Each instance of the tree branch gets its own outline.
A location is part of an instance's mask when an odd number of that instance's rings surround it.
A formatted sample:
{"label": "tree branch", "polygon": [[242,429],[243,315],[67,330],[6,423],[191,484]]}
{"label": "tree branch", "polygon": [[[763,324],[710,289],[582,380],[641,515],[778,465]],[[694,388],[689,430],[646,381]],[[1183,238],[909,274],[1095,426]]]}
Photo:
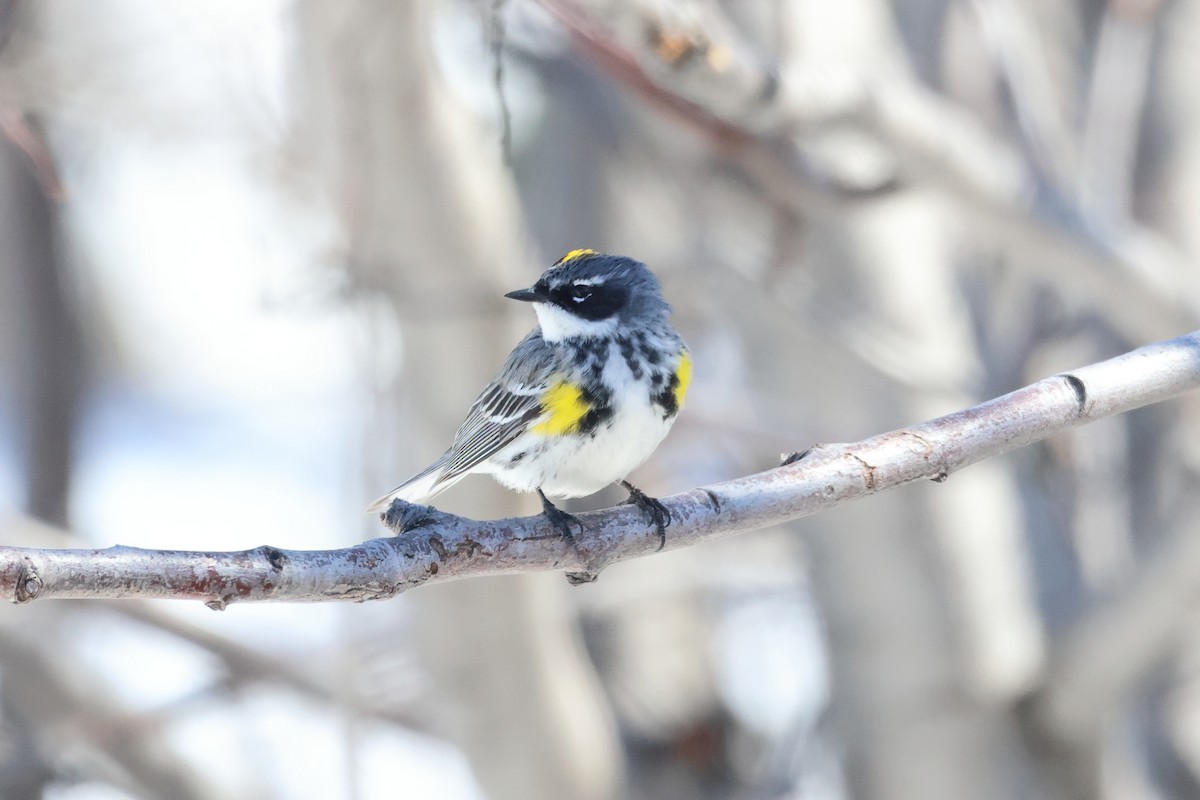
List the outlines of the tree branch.
{"label": "tree branch", "polygon": [[[396,502],[383,517],[397,535],[338,550],[300,551],[264,546],[240,552],[196,552],[140,549],[120,546],[100,550],[0,548],[0,591],[20,604],[38,598],[160,598],[199,599],[218,610],[233,602],[367,600],[387,598],[422,584],[482,575],[557,570],[591,579],[610,564],[656,552],[658,534],[635,507],[626,506],[579,515],[585,529],[569,544],[541,516],[477,522],[428,507]],[[692,490],[663,499],[673,518],[665,546],[674,549],[803,517],[863,496],[924,478],[940,481],[961,468],[1088,422],[1164,400],[1200,386],[1200,335],[1199,331],[1047,379],[969,409],[852,444],[819,446],[773,470]]]}

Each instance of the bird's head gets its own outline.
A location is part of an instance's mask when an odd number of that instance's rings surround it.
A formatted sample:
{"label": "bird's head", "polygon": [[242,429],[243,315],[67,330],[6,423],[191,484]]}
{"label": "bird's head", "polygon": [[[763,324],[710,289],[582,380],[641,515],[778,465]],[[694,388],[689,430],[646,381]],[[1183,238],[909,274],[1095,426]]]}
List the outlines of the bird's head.
{"label": "bird's head", "polygon": [[591,250],[573,250],[564,256],[542,275],[532,287],[507,293],[505,297],[534,303],[543,337],[546,341],[558,341],[569,338],[611,335],[628,326],[656,322],[669,313],[669,306],[663,298],[658,280],[643,263],[624,256],[602,254]]}

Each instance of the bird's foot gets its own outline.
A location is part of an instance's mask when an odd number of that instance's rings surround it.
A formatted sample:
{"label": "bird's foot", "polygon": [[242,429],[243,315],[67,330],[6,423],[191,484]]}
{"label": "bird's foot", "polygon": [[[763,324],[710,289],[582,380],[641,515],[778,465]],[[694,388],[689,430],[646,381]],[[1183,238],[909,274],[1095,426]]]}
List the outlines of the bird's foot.
{"label": "bird's foot", "polygon": [[[538,490],[543,506],[543,514],[551,524],[566,541],[578,551],[578,546],[571,526],[577,526],[580,534],[584,532],[583,523],[575,516],[560,509],[551,502],[542,491]],[[598,577],[598,572],[585,571],[581,572],[566,572],[566,578],[571,585],[577,585],[594,582]]]}
{"label": "bird's foot", "polygon": [[[571,525],[577,525],[583,535],[583,524],[580,519],[571,513],[567,513],[551,502],[539,488],[538,495],[541,499],[541,511],[557,531],[576,552],[580,552],[580,547],[575,540],[575,534],[571,532]],[[583,572],[566,572],[566,581],[574,587],[583,583],[591,583],[600,577],[600,573],[588,570]]]}
{"label": "bird's foot", "polygon": [[658,549],[660,551],[665,547],[666,539],[666,528],[672,523],[672,517],[668,509],[657,499],[649,496],[627,481],[621,480],[620,484],[629,492],[629,497],[624,503],[636,505],[655,525],[658,531],[660,541]]}
{"label": "bird's foot", "polygon": [[543,514],[560,535],[570,543],[575,545],[575,536],[572,530],[572,526],[577,526],[580,534],[584,533],[584,526],[578,518],[558,508],[539,489],[538,493],[543,505]]}

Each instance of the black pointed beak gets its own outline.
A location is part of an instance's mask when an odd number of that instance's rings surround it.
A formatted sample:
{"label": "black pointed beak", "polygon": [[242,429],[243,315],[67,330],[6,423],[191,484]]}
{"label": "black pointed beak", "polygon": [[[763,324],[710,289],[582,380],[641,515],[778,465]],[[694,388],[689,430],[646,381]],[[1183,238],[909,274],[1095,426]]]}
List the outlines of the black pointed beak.
{"label": "black pointed beak", "polygon": [[546,298],[543,293],[534,288],[511,291],[503,296],[507,298],[527,302],[544,302]]}

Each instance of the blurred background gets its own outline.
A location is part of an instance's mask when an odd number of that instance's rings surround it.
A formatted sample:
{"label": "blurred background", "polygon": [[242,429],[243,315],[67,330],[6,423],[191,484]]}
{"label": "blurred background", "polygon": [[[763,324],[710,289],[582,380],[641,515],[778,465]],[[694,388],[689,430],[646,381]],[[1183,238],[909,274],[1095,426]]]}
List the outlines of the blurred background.
{"label": "blurred background", "polygon": [[[1053,373],[1190,331],[1200,316],[1200,3],[1196,0],[775,0],[415,0],[411,2],[0,0],[0,543],[30,547],[337,548],[387,533],[362,506],[441,453],[471,401],[534,318],[501,298],[576,246],[634,255],[659,273],[697,366],[686,413],[635,483],[658,496],[763,469],[815,442],[851,441],[961,408]],[[787,526],[611,567],[595,584],[573,589],[557,573],[462,581],[367,605],[239,606],[217,614],[196,603],[56,602],[0,608],[0,799],[283,798],[960,800],[1200,797],[1200,456],[1194,398],[1110,419],[927,485],[910,486]],[[536,502],[472,478],[440,498],[445,510],[484,518],[536,512]],[[584,500],[587,509],[623,500],[619,493]]]}

